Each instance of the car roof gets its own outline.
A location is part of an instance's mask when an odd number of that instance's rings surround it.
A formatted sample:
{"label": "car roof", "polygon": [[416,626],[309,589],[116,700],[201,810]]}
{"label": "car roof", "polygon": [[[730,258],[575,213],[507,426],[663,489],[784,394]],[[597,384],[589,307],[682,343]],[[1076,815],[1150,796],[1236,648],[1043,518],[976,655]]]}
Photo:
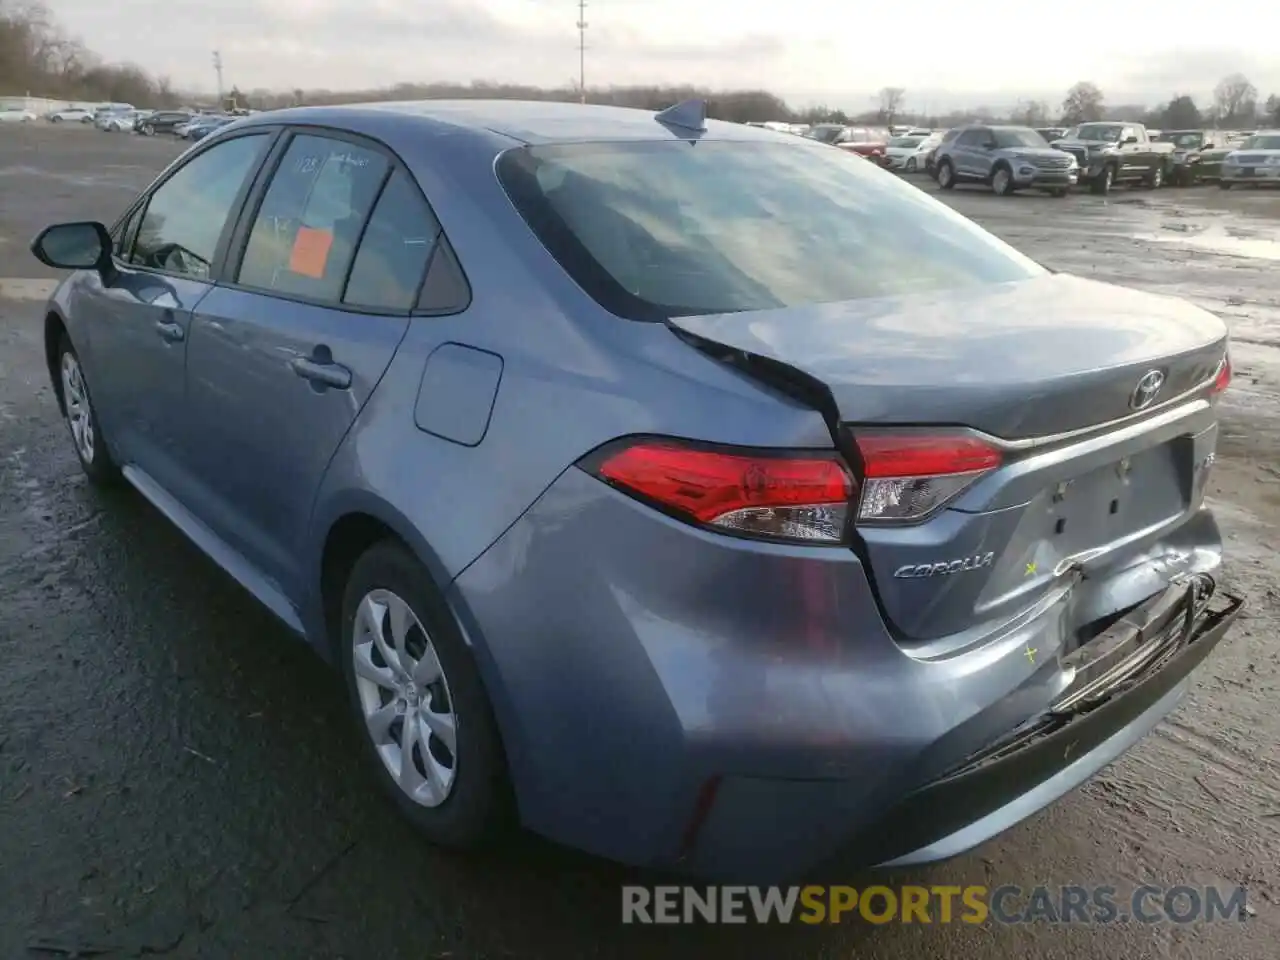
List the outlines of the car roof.
{"label": "car roof", "polygon": [[[611,140],[638,140],[691,139],[691,132],[658,123],[655,112],[633,108],[548,101],[478,100],[424,100],[291,108],[269,111],[241,119],[242,127],[290,123],[363,129],[372,124],[383,129],[386,125],[434,126],[497,135],[525,144]],[[795,142],[796,135],[709,119],[698,139]]]}

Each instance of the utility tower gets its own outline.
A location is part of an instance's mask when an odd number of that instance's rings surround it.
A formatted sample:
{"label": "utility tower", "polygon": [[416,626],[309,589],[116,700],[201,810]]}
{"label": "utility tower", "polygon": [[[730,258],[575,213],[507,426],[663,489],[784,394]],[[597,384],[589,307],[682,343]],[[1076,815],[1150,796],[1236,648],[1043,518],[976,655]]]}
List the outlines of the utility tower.
{"label": "utility tower", "polygon": [[223,66],[221,56],[218,50],[213,51],[212,60],[217,79],[217,93],[219,106],[222,102],[224,89],[223,82]]}
{"label": "utility tower", "polygon": [[579,13],[576,25],[579,33],[579,58],[580,62],[579,77],[579,84],[580,102],[586,104],[585,71],[585,39],[588,23],[585,18],[586,0],[578,0],[578,7]]}

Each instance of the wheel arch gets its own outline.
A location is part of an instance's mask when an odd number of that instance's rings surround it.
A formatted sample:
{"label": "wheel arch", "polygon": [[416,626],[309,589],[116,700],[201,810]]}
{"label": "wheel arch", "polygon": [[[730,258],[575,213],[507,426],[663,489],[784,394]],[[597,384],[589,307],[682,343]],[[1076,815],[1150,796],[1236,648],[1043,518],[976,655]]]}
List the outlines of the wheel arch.
{"label": "wheel arch", "polygon": [[384,501],[365,492],[353,492],[342,497],[318,518],[315,561],[309,580],[312,585],[312,597],[305,622],[316,646],[327,657],[334,658],[338,649],[342,596],[348,576],[357,559],[374,544],[383,540],[398,541],[422,563],[441,598],[445,599],[451,579],[438,555],[402,513]]}
{"label": "wheel arch", "polygon": [[63,336],[70,338],[65,322],[57,311],[49,310],[46,315],[44,323],[44,344],[46,364],[60,413],[65,416],[66,411],[61,379],[58,372],[58,353],[61,340]]}

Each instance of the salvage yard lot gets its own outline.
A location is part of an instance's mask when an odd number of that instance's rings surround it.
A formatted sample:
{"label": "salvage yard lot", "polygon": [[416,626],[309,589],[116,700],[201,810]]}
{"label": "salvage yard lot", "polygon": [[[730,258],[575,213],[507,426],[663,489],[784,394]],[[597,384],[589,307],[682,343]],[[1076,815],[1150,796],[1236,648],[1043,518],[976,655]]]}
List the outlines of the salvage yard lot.
{"label": "salvage yard lot", "polygon": [[1190,926],[973,928],[966,925],[744,929],[620,927],[620,883],[656,880],[530,841],[484,858],[460,859],[425,847],[391,812],[362,770],[337,679],[136,495],[97,495],[84,484],[48,385],[41,345],[41,303],[56,276],[30,257],[25,243],[47,221],[113,218],[182,147],[175,141],[34,125],[0,132],[0,958],[101,951],[124,957],[163,950],[171,957],[526,957],[703,956],[715,950],[793,957],[1190,957],[1273,958],[1280,929],[1280,655],[1274,634],[1280,594],[1280,193],[1196,189],[1120,190],[1110,197],[995,196],[964,188],[942,199],[1052,268],[1188,298],[1228,319],[1236,336],[1236,381],[1228,395],[1213,496],[1228,540],[1228,577],[1251,601],[1244,618],[1195,679],[1187,703],[1145,742],[1090,784],[1009,834],[960,859],[888,881],[925,884],[1244,885],[1251,907],[1243,922]]}

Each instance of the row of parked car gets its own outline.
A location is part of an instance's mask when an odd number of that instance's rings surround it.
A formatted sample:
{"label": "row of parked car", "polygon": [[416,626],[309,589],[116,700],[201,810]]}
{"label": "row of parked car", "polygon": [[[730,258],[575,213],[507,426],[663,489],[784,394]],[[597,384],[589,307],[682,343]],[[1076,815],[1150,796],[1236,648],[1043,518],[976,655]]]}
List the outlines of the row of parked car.
{"label": "row of parked car", "polygon": [[[230,114],[201,112],[187,109],[175,110],[154,110],[138,109],[129,104],[110,103],[94,106],[74,106],[54,110],[45,115],[44,119],[52,123],[79,123],[93,126],[104,132],[128,132],[146,135],[168,134],[191,140],[198,140],[250,111],[239,111]],[[36,119],[33,113],[29,119]]]}
{"label": "row of parked car", "polygon": [[1139,122],[1088,122],[1071,127],[1034,128],[1014,125],[972,124],[941,131],[918,128],[878,128],[819,123],[796,133],[850,151],[900,173],[928,173],[946,190],[962,183],[982,183],[1002,194],[1033,188],[1064,197],[1073,187],[1082,186],[1097,194],[1107,194],[1117,185],[1156,187],[1216,182],[1226,190],[1238,185],[1280,184],[1280,131],[1231,132],[1204,130],[1151,130]]}

